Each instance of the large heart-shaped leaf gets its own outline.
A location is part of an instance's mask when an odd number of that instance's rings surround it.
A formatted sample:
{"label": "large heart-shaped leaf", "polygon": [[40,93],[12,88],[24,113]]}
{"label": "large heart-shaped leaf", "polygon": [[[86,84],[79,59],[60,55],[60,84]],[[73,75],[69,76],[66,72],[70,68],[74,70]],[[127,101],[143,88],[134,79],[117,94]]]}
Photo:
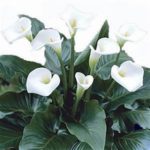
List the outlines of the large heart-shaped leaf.
{"label": "large heart-shaped leaf", "polygon": [[136,91],[134,92],[129,92],[122,87],[120,86],[116,87],[113,91],[112,100],[108,105],[108,109],[110,110],[114,110],[115,109],[121,105],[124,104],[128,104],[129,102],[132,103],[136,100],[141,99],[149,99],[150,97],[150,71],[145,71],[144,76],[144,83],[142,87]]}
{"label": "large heart-shaped leaf", "polygon": [[16,56],[8,55],[3,55],[1,56],[0,57],[0,77],[6,80],[6,81],[10,81],[12,78],[16,73],[18,74],[22,74],[26,76],[30,73],[29,72],[36,68],[41,67],[41,65],[37,63],[32,62],[24,60]]}
{"label": "large heart-shaped leaf", "polygon": [[[112,66],[114,65],[116,60],[117,54],[112,54],[114,55],[105,55],[101,56],[96,68],[96,72],[97,76],[104,80],[108,80],[110,78],[110,74]],[[122,63],[127,60],[131,60],[131,58],[123,51],[122,51],[119,58],[118,65],[120,65]]]}
{"label": "large heart-shaped leaf", "polygon": [[18,145],[22,136],[22,131],[17,128],[11,124],[6,124],[8,123],[2,122],[0,119],[0,148],[1,150],[5,150],[12,147],[17,148],[18,148]]}
{"label": "large heart-shaped leaf", "polygon": [[45,26],[42,22],[35,18],[29,17],[31,16],[23,15],[19,15],[19,17],[26,17],[30,19],[31,20],[32,28],[31,29],[33,38],[37,35],[39,31],[45,28]]}
{"label": "large heart-shaped leaf", "polygon": [[20,75],[16,73],[9,81],[10,82],[8,82],[3,79],[1,79],[0,88],[0,95],[2,95],[8,92],[14,92],[18,93],[26,89],[24,85],[25,79],[26,78],[22,75]]}
{"label": "large heart-shaped leaf", "polygon": [[48,105],[49,101],[47,101],[47,98],[35,95],[29,94],[27,94],[24,92],[19,94],[13,93],[7,93],[1,96],[0,97],[0,111],[5,112],[21,112],[25,114],[31,115],[35,112],[40,111],[44,111],[42,110],[46,109],[47,105]]}
{"label": "large heart-shaped leaf", "polygon": [[133,132],[129,134],[122,137],[120,137],[116,140],[115,144],[118,149],[119,150],[150,150],[150,130],[140,130],[142,131],[134,132]]}
{"label": "large heart-shaped leaf", "polygon": [[[59,60],[55,52],[50,46],[46,46],[45,55],[46,59],[46,63],[45,66],[55,73],[60,74],[61,74],[61,68]],[[71,44],[69,40],[64,40],[62,44],[62,59],[65,65],[66,64],[67,64],[70,58],[71,50]]]}
{"label": "large heart-shaped leaf", "polygon": [[57,112],[56,113],[54,109],[53,111],[43,112],[36,113],[33,118],[30,124],[26,127],[24,131],[22,140],[19,147],[19,150],[69,150],[77,140],[74,136],[70,135],[69,135],[64,131],[60,129],[59,128],[59,122],[56,116]]}
{"label": "large heart-shaped leaf", "polygon": [[0,87],[0,95],[1,95],[7,92],[20,92],[26,89],[25,84],[25,82],[26,78],[30,71],[31,71],[36,68],[41,67],[41,65],[36,63],[24,60],[16,56],[6,55],[2,55],[4,56],[0,56],[0,76],[1,80]]}
{"label": "large heart-shaped leaf", "polygon": [[105,114],[103,110],[96,101],[92,101],[85,104],[85,108],[83,113],[79,122],[67,122],[66,124],[68,129],[70,133],[74,135],[82,142],[84,142],[90,145],[93,150],[104,150],[105,143],[106,131]]}

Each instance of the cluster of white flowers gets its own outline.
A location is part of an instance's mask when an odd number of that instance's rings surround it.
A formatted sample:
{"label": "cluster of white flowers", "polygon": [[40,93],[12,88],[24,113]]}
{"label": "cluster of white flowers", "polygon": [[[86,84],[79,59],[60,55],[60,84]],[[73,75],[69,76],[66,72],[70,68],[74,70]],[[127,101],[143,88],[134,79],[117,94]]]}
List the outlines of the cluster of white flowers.
{"label": "cluster of white flowers", "polygon": [[[53,29],[44,29],[39,32],[34,39],[32,39],[31,24],[31,20],[25,17],[22,17],[13,25],[8,28],[2,32],[4,36],[10,43],[20,38],[24,37],[28,38],[31,42],[33,49],[39,49],[47,45],[53,48],[60,57],[62,52],[62,47],[61,47],[63,40],[60,35],[58,31]],[[141,39],[145,34],[145,32],[133,24],[126,24],[121,26],[116,35],[117,40],[116,41],[112,39],[108,38],[101,38],[97,43],[96,51],[90,44],[91,51],[89,61],[89,66],[93,73],[97,63],[102,55],[108,55],[118,53],[120,53],[122,46],[128,41],[137,41]],[[138,65],[131,61],[126,61],[119,66],[121,67],[115,66],[117,65],[112,66],[111,72],[111,76],[114,80],[125,88],[129,91],[133,92],[139,88],[143,85],[143,79],[144,71],[142,67]],[[26,84],[28,93],[35,93],[44,96],[48,96],[58,87],[60,83],[60,77],[55,73],[52,77],[52,73],[48,69],[44,68],[37,68],[31,72],[28,76]],[[68,28],[71,38],[75,34],[78,29],[85,27],[91,18],[91,16],[86,16],[86,14],[78,12],[72,12],[72,8],[70,13],[67,11],[61,18],[65,23]],[[77,99],[81,98],[86,90],[91,86],[94,80],[93,75],[88,75],[86,76],[78,71],[75,76],[77,83]]]}

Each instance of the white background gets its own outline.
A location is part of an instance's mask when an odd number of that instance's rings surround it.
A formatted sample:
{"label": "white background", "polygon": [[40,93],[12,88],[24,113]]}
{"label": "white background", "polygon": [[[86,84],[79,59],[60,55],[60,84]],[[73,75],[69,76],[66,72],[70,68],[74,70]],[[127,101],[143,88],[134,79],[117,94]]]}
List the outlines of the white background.
{"label": "white background", "polygon": [[[51,22],[51,18],[61,13],[67,5],[72,5],[82,10],[82,11],[89,12],[102,16],[103,19],[107,18],[110,25],[111,33],[115,33],[120,25],[124,23],[135,23],[149,33],[150,27],[150,0],[0,0],[0,31],[12,22],[14,14],[26,14],[41,19],[48,27]],[[36,51],[31,50],[30,44],[24,39],[19,40],[15,42],[11,45],[7,43],[0,34],[0,55],[5,54],[12,54],[17,55],[24,58],[28,60],[34,60],[43,64],[44,60],[43,55],[43,51]],[[150,60],[149,62],[150,52],[150,39],[148,35],[146,44],[142,44],[142,46],[137,51],[131,52],[134,56],[136,61],[140,62],[146,66],[150,66]]]}

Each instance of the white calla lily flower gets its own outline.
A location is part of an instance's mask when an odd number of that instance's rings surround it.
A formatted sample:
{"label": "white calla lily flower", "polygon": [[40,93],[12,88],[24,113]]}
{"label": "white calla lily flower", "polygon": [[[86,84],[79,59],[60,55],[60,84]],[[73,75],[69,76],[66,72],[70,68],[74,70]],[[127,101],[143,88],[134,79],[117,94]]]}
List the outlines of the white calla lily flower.
{"label": "white calla lily flower", "polygon": [[58,31],[53,29],[44,29],[40,31],[39,32],[33,40],[31,44],[33,48],[34,49],[36,50],[41,48],[45,46],[45,45],[49,45],[51,47],[55,50],[57,54],[61,55],[61,46],[63,39],[63,37],[62,39]]}
{"label": "white calla lily flower", "polygon": [[134,42],[141,40],[146,34],[146,32],[138,27],[137,25],[133,24],[125,24],[121,26],[120,27],[116,35],[118,43],[121,45],[119,46],[123,46],[125,42],[129,41]]}
{"label": "white calla lily flower", "polygon": [[98,52],[102,55],[108,55],[118,53],[120,52],[120,48],[117,42],[109,38],[102,38],[98,40],[96,51],[97,49],[97,53]]}
{"label": "white calla lily flower", "polygon": [[89,65],[91,69],[94,69],[101,55],[108,55],[118,53],[120,52],[120,48],[117,42],[109,38],[100,38],[102,39],[98,39],[100,40],[98,41],[96,50],[91,46],[90,45],[91,51],[91,52],[89,60]]}
{"label": "white calla lily flower", "polygon": [[52,77],[52,74],[48,69],[44,68],[38,68],[30,72],[27,78],[26,86],[27,88],[27,92],[29,93],[33,93],[44,96],[48,96],[58,87],[60,83],[60,79],[58,75],[56,74],[55,73]]}
{"label": "white calla lily flower", "polygon": [[83,73],[79,72],[78,71],[75,75],[75,76],[77,83],[77,89],[76,94],[78,102],[79,101],[83,95],[86,89],[87,90],[92,84],[94,79],[93,76],[89,75],[85,76]]}
{"label": "white calla lily flower", "polygon": [[87,27],[92,17],[92,15],[87,13],[82,12],[79,10],[71,6],[67,8],[61,16],[62,20],[64,20],[65,21],[67,26],[68,26],[69,31],[71,35],[71,36],[75,34],[77,29],[83,29]]}
{"label": "white calla lily flower", "polygon": [[30,42],[32,39],[32,34],[31,29],[32,25],[31,24],[31,20],[25,17],[23,17],[18,20],[12,25],[6,29],[2,31],[2,34],[6,40],[10,43],[11,43],[21,38],[26,37]]}
{"label": "white calla lily flower", "polygon": [[140,66],[131,61],[127,61],[123,63],[122,63],[120,67],[119,67],[115,65],[112,67],[111,71],[111,75],[114,80],[128,90],[128,91],[133,92],[140,88],[142,85],[143,87],[143,79],[144,73],[144,69]]}
{"label": "white calla lily flower", "polygon": [[91,53],[90,52],[89,64],[90,68],[92,71],[92,73],[95,69],[97,62],[98,62],[101,55],[101,54],[90,45]]}

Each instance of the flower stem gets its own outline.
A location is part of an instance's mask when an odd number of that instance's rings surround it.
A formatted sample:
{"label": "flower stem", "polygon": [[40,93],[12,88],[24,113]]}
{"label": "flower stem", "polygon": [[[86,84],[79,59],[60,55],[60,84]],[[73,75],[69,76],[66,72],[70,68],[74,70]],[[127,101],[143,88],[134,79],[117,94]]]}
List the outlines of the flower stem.
{"label": "flower stem", "polygon": [[117,65],[117,64],[119,60],[120,55],[122,51],[122,47],[125,45],[123,44],[121,45],[120,46],[120,52],[118,53],[114,64]]}
{"label": "flower stem", "polygon": [[118,63],[120,55],[122,50],[121,49],[119,53],[118,53],[114,64],[116,65]]}
{"label": "flower stem", "polygon": [[61,67],[63,79],[64,93],[64,97],[66,100],[67,92],[67,78],[65,69],[64,64],[61,57],[58,55],[58,57]]}
{"label": "flower stem", "polygon": [[70,64],[69,77],[69,88],[72,89],[74,81],[74,44],[75,46],[74,34],[71,39],[71,55]]}
{"label": "flower stem", "polygon": [[106,93],[103,99],[106,99],[109,95],[113,88],[115,84],[115,81],[113,80],[108,89],[106,92]]}
{"label": "flower stem", "polygon": [[76,92],[76,99],[74,104],[73,107],[72,111],[74,116],[76,115],[77,109],[80,101],[84,93],[84,89],[82,89],[82,88],[78,86]]}
{"label": "flower stem", "polygon": [[[86,101],[89,101],[90,99],[91,92],[92,88],[92,84],[91,87],[90,86],[86,93],[85,98]],[[90,75],[94,75],[94,73],[95,69],[91,69],[90,74]]]}
{"label": "flower stem", "polygon": [[73,106],[72,111],[74,117],[76,114],[79,102],[80,101],[76,100]]}

